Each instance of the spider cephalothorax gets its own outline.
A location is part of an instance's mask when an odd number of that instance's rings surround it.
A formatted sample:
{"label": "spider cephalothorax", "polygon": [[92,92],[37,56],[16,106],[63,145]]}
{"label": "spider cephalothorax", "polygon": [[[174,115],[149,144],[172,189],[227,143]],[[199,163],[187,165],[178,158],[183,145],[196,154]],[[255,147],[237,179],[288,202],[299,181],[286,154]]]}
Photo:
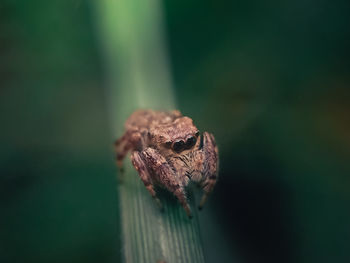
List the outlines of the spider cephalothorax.
{"label": "spider cephalothorax", "polygon": [[188,216],[191,217],[191,211],[186,199],[185,188],[191,180],[197,183],[204,189],[204,194],[200,203],[199,207],[202,208],[208,195],[212,190],[216,182],[218,169],[218,149],[213,135],[206,132],[200,135],[199,131],[193,123],[192,119],[181,115],[179,111],[164,112],[160,111],[144,110],[140,110],[133,113],[128,119],[125,124],[126,129],[124,135],[115,142],[117,158],[117,165],[122,168],[122,161],[129,150],[133,151],[131,156],[132,162],[145,186],[160,206],[161,206],[160,200],[155,196],[154,185],[158,185],[165,188],[174,194],[178,199],[184,208]]}

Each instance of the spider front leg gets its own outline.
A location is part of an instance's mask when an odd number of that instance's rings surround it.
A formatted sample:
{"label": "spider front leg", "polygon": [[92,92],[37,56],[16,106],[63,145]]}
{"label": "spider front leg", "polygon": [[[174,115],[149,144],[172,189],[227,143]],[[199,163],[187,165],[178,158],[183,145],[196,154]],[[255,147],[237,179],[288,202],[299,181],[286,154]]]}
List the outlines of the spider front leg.
{"label": "spider front leg", "polygon": [[[181,179],[174,171],[164,157],[158,153],[158,151],[152,148],[147,148],[140,153],[133,153],[133,160],[136,159],[134,155],[137,155],[143,162],[143,166],[148,169],[148,174],[152,173],[153,177],[150,179],[164,187],[175,195],[183,207],[190,219],[192,216],[191,210],[187,201],[183,185]],[[141,168],[139,172],[142,181]]]}
{"label": "spider front leg", "polygon": [[204,193],[201,200],[199,205],[199,209],[202,209],[206,201],[208,196],[212,191],[216,183],[219,166],[218,149],[213,135],[205,131],[202,136],[203,136],[203,149],[202,147],[203,155],[203,170],[202,172],[204,179],[201,184],[201,186],[203,189]]}
{"label": "spider front leg", "polygon": [[163,207],[160,201],[156,195],[156,192],[154,191],[152,178],[151,177],[146,164],[144,160],[144,157],[142,153],[137,151],[134,151],[131,156],[132,163],[136,170],[137,170],[140,177],[146,188],[154,199],[161,210],[163,210]]}

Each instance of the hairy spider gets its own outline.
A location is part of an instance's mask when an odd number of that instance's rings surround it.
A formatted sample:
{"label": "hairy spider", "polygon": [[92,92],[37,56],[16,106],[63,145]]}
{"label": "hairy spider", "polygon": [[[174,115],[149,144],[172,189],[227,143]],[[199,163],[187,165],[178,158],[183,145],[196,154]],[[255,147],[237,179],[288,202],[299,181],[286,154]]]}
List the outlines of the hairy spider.
{"label": "hairy spider", "polygon": [[205,191],[198,207],[201,209],[206,201],[208,195],[212,191],[217,179],[218,171],[218,149],[213,135],[207,132],[200,134],[193,122],[191,118],[182,115],[179,111],[175,110],[170,112],[147,110],[138,110],[131,115],[125,123],[125,134],[115,142],[115,146],[117,162],[118,167],[122,168],[122,162],[129,150],[132,151],[131,158],[132,162],[145,186],[160,207],[162,207],[160,200],[157,197],[153,186],[157,185],[165,188],[174,194],[180,202],[185,210],[188,216],[192,217],[190,208],[186,198],[185,187],[192,181],[198,184]]}

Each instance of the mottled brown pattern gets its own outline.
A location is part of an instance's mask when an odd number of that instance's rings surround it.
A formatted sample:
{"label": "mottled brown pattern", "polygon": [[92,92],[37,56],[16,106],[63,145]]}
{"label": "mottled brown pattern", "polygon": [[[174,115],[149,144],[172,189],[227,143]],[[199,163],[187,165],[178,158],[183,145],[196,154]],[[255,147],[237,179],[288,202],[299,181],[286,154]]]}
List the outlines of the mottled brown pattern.
{"label": "mottled brown pattern", "polygon": [[218,149],[213,135],[207,132],[200,135],[191,118],[184,116],[177,110],[169,112],[146,110],[138,110],[129,117],[125,124],[125,134],[115,142],[116,158],[118,167],[122,168],[122,162],[128,151],[132,151],[131,158],[133,164],[145,186],[161,208],[161,203],[154,190],[154,186],[158,185],[167,189],[175,195],[184,208],[188,216],[191,217],[191,210],[186,199],[185,187],[192,181],[198,184],[203,188],[204,194],[198,208],[202,208],[210,192],[212,191],[217,179],[218,167]]}

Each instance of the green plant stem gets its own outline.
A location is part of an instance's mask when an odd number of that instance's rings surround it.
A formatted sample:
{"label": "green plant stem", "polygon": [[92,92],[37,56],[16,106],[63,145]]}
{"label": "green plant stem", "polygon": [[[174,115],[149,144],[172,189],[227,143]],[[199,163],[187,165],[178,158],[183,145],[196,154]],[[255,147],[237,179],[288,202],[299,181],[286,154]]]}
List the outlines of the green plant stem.
{"label": "green plant stem", "polygon": [[[136,109],[140,108],[163,109],[176,109],[162,31],[162,10],[158,1],[142,0],[100,0],[95,2],[96,19],[101,38],[101,43],[106,63],[108,82],[109,111],[114,140],[123,133],[123,124],[128,116]],[[181,206],[172,195],[165,192],[160,194],[160,198],[164,206],[164,212],[160,211],[139,178],[129,159],[126,157],[124,180],[119,189],[122,229],[123,258],[125,262],[138,262],[155,263],[162,260],[168,263],[177,262],[204,262],[203,250],[200,235],[198,217],[193,196],[189,198],[194,215],[193,219],[189,219]]]}

